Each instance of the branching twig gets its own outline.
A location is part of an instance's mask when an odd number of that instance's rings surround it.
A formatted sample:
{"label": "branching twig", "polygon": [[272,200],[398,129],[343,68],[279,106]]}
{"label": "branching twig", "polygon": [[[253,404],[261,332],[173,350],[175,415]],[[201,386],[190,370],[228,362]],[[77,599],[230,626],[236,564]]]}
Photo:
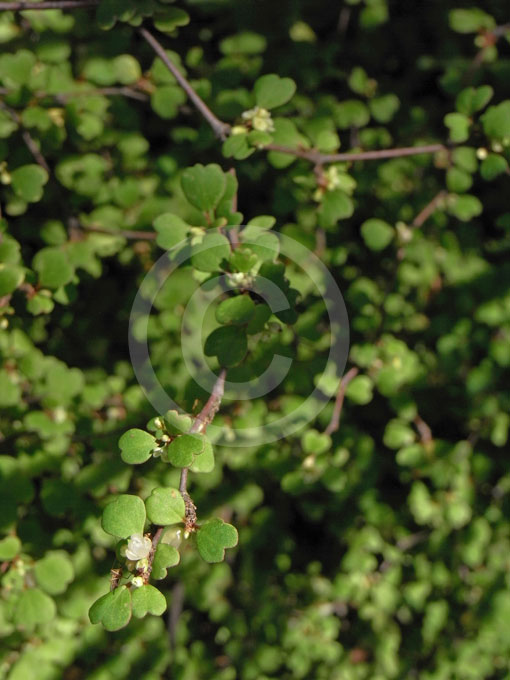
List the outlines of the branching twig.
{"label": "branching twig", "polygon": [[4,102],[0,101],[0,108],[4,110],[21,129],[21,134],[24,142],[36,162],[50,174],[50,169],[44,157],[40,151],[35,141],[27,130],[22,128],[22,120],[18,113],[13,109],[5,104]]}
{"label": "branching twig", "polygon": [[424,223],[437,209],[442,201],[448,194],[446,190],[440,190],[436,195],[420,212],[414,219],[412,223],[412,227],[417,228],[421,227]]}
{"label": "branching twig", "polygon": [[139,31],[142,36],[149,44],[160,58],[200,113],[213,130],[216,136],[222,140],[225,140],[230,130],[230,125],[218,119],[201,98],[187,80],[180,72],[176,66],[168,56],[164,48],[149,31],[144,28],[140,28]]}
{"label": "branching twig", "polygon": [[353,367],[341,379],[335,402],[333,413],[329,424],[325,430],[325,434],[329,435],[338,430],[346,389],[351,380],[359,373],[358,368]]}
{"label": "branching twig", "polygon": [[46,0],[41,2],[0,2],[0,11],[5,10],[15,11],[34,10],[67,9],[72,9],[94,7],[98,5],[100,0]]}
{"label": "branching twig", "polygon": [[292,155],[307,160],[317,165],[333,162],[348,161],[352,162],[356,161],[385,159],[433,153],[440,151],[447,150],[445,145],[439,143],[429,145],[376,150],[371,151],[351,152],[325,154],[313,149],[293,148],[275,144],[269,144],[263,148],[266,150]]}
{"label": "branching twig", "polygon": [[[226,369],[222,369],[217,378],[210,396],[206,403],[196,418],[190,429],[190,433],[201,433],[205,432],[207,425],[212,421],[220,406],[223,395],[226,375]],[[179,490],[183,496],[186,494],[187,486],[188,468],[182,468],[180,479]]]}

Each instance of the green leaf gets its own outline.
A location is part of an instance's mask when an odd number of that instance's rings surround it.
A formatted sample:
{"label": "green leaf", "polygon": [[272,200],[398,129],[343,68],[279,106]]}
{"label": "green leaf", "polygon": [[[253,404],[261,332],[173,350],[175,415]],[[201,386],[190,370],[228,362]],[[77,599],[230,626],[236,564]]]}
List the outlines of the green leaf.
{"label": "green leaf", "polygon": [[213,232],[206,234],[202,242],[193,247],[191,260],[194,267],[202,271],[209,272],[213,272],[221,270],[223,263],[227,261],[230,255],[230,244],[227,238],[221,234]]}
{"label": "green leaf", "polygon": [[121,450],[121,457],[127,464],[140,464],[146,462],[150,457],[156,445],[156,439],[150,434],[142,430],[134,428],[129,430],[123,434],[119,441],[119,446]]}
{"label": "green leaf", "polygon": [[266,49],[267,41],[263,36],[250,31],[246,31],[223,39],[220,43],[220,49],[223,54],[228,55],[242,54],[253,55],[261,53]]}
{"label": "green leaf", "polygon": [[138,618],[142,618],[149,614],[159,616],[165,612],[167,605],[164,595],[156,588],[150,584],[146,584],[139,588],[134,589],[132,593],[132,612],[134,617]]}
{"label": "green leaf", "polygon": [[331,437],[324,433],[320,433],[314,429],[308,429],[303,435],[301,439],[302,446],[305,453],[318,455],[331,449]]}
{"label": "green leaf", "polygon": [[477,7],[467,9],[454,9],[449,12],[449,24],[453,31],[460,33],[474,33],[484,29],[490,30],[495,27],[496,23],[492,16]]}
{"label": "green leaf", "polygon": [[251,147],[248,142],[248,133],[242,133],[240,134],[232,134],[224,141],[222,148],[223,155],[227,158],[234,158],[237,160],[244,160],[255,152],[255,148]]}
{"label": "green leaf", "polygon": [[368,247],[372,250],[377,251],[381,251],[389,245],[393,239],[395,234],[394,228],[384,221],[376,218],[371,218],[363,223],[361,227],[361,232],[363,239]]}
{"label": "green leaf", "polygon": [[177,85],[170,83],[158,87],[151,95],[151,105],[154,111],[163,119],[170,119],[175,117],[178,113],[178,107],[184,103],[186,98],[181,88]]}
{"label": "green leaf", "polygon": [[89,618],[92,624],[102,623],[105,629],[112,632],[120,629],[126,626],[129,622],[131,618],[131,594],[125,585],[123,585],[99,598],[89,609]]}
{"label": "green leaf", "polygon": [[214,518],[202,525],[198,530],[196,537],[198,551],[205,561],[210,563],[221,562],[224,558],[225,549],[235,547],[238,542],[238,534],[236,529],[219,518]]}
{"label": "green leaf", "polygon": [[449,137],[452,142],[459,143],[466,141],[469,136],[469,131],[471,124],[470,118],[461,113],[449,113],[444,118],[444,123],[450,129]]}
{"label": "green leaf", "polygon": [[502,174],[508,171],[508,162],[504,157],[498,154],[490,153],[482,162],[480,168],[480,173],[483,179],[490,181]]}
{"label": "green leaf", "polygon": [[238,246],[233,252],[230,258],[230,268],[239,272],[248,272],[255,267],[258,262],[258,258],[250,247],[244,246]]}
{"label": "green leaf", "polygon": [[154,25],[156,29],[162,32],[171,33],[178,27],[187,25],[190,20],[189,14],[180,8],[174,7],[169,7],[160,12],[156,12],[154,16]]}
{"label": "green leaf", "polygon": [[20,539],[16,536],[8,536],[0,541],[0,560],[11,560],[20,552],[21,548],[21,543]]}
{"label": "green leaf", "polygon": [[336,190],[326,191],[319,209],[319,225],[325,228],[334,226],[341,219],[345,219],[353,215],[354,209],[354,205],[352,200],[344,191]]}
{"label": "green leaf", "polygon": [[204,212],[208,212],[213,211],[218,204],[222,197],[226,187],[226,179],[224,174],[219,165],[211,164],[205,166],[197,164],[192,167],[185,169],[181,176],[181,184],[184,194],[191,205]]}
{"label": "green leaf", "polygon": [[255,311],[255,304],[248,294],[242,294],[222,301],[218,306],[215,313],[216,319],[220,324],[227,324],[242,325],[248,323]]}
{"label": "green leaf", "polygon": [[185,514],[185,506],[184,501],[180,493],[177,489],[166,487],[156,487],[145,501],[148,519],[155,524],[164,526],[183,522]]}
{"label": "green leaf", "polygon": [[106,507],[103,512],[102,519],[102,527],[107,533],[120,538],[127,538],[134,534],[143,532],[146,516],[145,506],[141,498],[131,495],[124,494],[118,496],[110,503]]}
{"label": "green leaf", "polygon": [[397,96],[393,94],[388,94],[369,100],[369,108],[374,119],[381,123],[387,123],[392,120],[395,114],[398,110],[400,106],[400,102]]}
{"label": "green leaf", "polygon": [[185,414],[180,414],[175,410],[169,410],[164,417],[165,426],[167,431],[170,435],[178,435],[189,431],[192,424],[192,418]]}
{"label": "green leaf", "polygon": [[270,308],[265,304],[258,304],[255,308],[254,314],[247,326],[246,330],[249,335],[257,334],[263,331],[272,313]]}
{"label": "green leaf", "polygon": [[373,381],[367,376],[361,375],[355,377],[348,385],[345,393],[348,399],[351,399],[354,403],[362,405],[369,403],[373,397]]}
{"label": "green leaf", "polygon": [[467,194],[459,196],[452,195],[448,204],[448,208],[450,212],[462,221],[468,221],[482,213],[483,209],[483,205],[477,197]]}
{"label": "green leaf", "polygon": [[288,102],[292,97],[296,90],[296,86],[293,80],[289,78],[281,78],[275,74],[268,74],[259,78],[256,82],[254,88],[255,97],[257,105],[263,108],[270,109],[280,106]]}
{"label": "green leaf", "polygon": [[11,293],[22,283],[25,277],[25,272],[23,268],[19,266],[7,263],[0,263],[0,298]]}
{"label": "green leaf", "polygon": [[484,131],[487,136],[493,139],[502,141],[503,140],[510,137],[510,100],[506,100],[497,105],[489,107],[485,113],[481,117]]}
{"label": "green leaf", "polygon": [[205,440],[202,435],[194,434],[184,434],[175,438],[164,450],[162,454],[162,459],[177,467],[189,467],[193,462],[195,455],[202,453],[205,446]]}
{"label": "green leaf", "polygon": [[456,99],[456,105],[457,111],[464,115],[469,116],[478,111],[483,109],[490,101],[494,93],[492,87],[486,85],[478,88],[470,87],[466,88],[460,92]]}
{"label": "green leaf", "polygon": [[38,251],[33,260],[32,265],[39,275],[39,282],[42,287],[53,288],[57,288],[70,282],[74,275],[74,270],[69,260],[67,253],[57,247],[47,247]]}
{"label": "green leaf", "polygon": [[370,113],[368,107],[362,102],[358,100],[344,100],[335,107],[333,114],[334,113],[335,122],[340,129],[348,129],[352,127],[359,128],[364,127],[370,120]]}
{"label": "green leaf", "polygon": [[180,560],[180,556],[178,550],[172,545],[160,542],[157,547],[153,562],[151,576],[157,580],[161,580],[167,576],[167,569],[172,567],[178,564]]}
{"label": "green leaf", "polygon": [[56,608],[54,600],[38,588],[27,588],[20,596],[17,603],[14,615],[14,622],[19,626],[29,630],[33,629],[35,626],[49,623],[55,616],[56,612]]}
{"label": "green leaf", "polygon": [[131,55],[127,54],[123,54],[116,57],[113,61],[115,80],[125,85],[128,85],[136,83],[143,76],[139,62]]}
{"label": "green leaf", "polygon": [[30,79],[34,67],[37,61],[35,54],[27,49],[20,49],[14,54],[5,54],[0,57],[0,77],[7,86],[17,88],[23,85],[27,85]]}
{"label": "green leaf", "polygon": [[389,448],[396,449],[413,444],[416,438],[414,430],[405,421],[394,419],[388,422],[386,426],[383,438],[384,445]]}
{"label": "green leaf", "polygon": [[191,227],[179,217],[171,213],[164,213],[156,218],[153,223],[154,228],[158,233],[156,239],[157,246],[169,250],[186,238]]}
{"label": "green leaf", "polygon": [[467,192],[472,185],[473,181],[471,174],[457,167],[452,167],[447,171],[446,178],[446,184],[449,190],[450,191],[458,193]]}
{"label": "green leaf", "polygon": [[204,449],[201,453],[196,455],[193,462],[190,466],[190,470],[195,473],[209,473],[214,469],[215,461],[213,447],[209,440],[205,438],[205,444]]}
{"label": "green leaf", "polygon": [[458,147],[452,150],[452,159],[455,164],[456,165],[467,172],[472,173],[476,171],[478,167],[478,162],[475,148],[463,146],[465,147]]}
{"label": "green leaf", "polygon": [[62,551],[55,551],[46,554],[45,557],[37,562],[34,568],[34,572],[36,580],[39,586],[48,593],[52,595],[64,593],[69,583],[73,581],[74,577],[74,571],[73,566],[66,552]]}
{"label": "green leaf", "polygon": [[250,248],[257,256],[259,260],[274,260],[278,257],[280,246],[279,240],[276,234],[272,233],[263,233],[257,237],[253,243],[250,243]]}
{"label": "green leaf", "polygon": [[245,357],[247,350],[247,341],[246,332],[242,329],[231,326],[223,326],[214,330],[208,337],[205,342],[204,351],[207,356],[217,356],[220,366],[225,367],[230,367],[239,363]]}
{"label": "green leaf", "polygon": [[29,164],[18,168],[11,173],[11,181],[12,187],[16,194],[25,201],[30,202],[37,202],[43,197],[43,187],[47,182],[49,177],[47,171],[39,165],[35,164]]}

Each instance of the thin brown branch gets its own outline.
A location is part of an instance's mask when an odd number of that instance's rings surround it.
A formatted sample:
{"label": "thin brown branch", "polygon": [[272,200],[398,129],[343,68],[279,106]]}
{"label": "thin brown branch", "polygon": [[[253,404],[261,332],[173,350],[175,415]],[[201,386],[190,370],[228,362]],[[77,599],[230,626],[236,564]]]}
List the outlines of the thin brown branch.
{"label": "thin brown branch", "polygon": [[[76,97],[96,95],[114,96],[118,95],[146,102],[149,98],[147,93],[133,87],[125,86],[118,87],[110,87],[86,89],[62,93],[51,94],[41,91],[34,92],[33,95],[36,99],[47,99],[52,98],[59,103],[64,103]],[[12,88],[0,87],[0,95],[8,95],[16,91]]]}
{"label": "thin brown branch", "polygon": [[263,148],[266,150],[292,155],[307,160],[317,165],[321,165],[325,163],[345,161],[351,161],[378,160],[408,156],[434,153],[448,149],[445,145],[438,143],[429,145],[378,150],[357,152],[345,152],[341,153],[325,154],[313,149],[293,148],[275,144],[269,144]]}
{"label": "thin brown branch", "polygon": [[[191,433],[201,433],[205,432],[207,425],[212,422],[215,415],[219,409],[224,392],[224,388],[226,375],[226,369],[222,369],[217,377],[210,396],[206,403],[200,412],[196,417],[189,431]],[[187,488],[188,468],[182,468],[180,477],[179,490],[183,497],[187,494]]]}
{"label": "thin brown branch", "polygon": [[190,429],[190,433],[201,433],[205,432],[207,425],[211,423],[221,404],[221,401],[223,397],[226,374],[226,369],[223,368],[218,375],[209,398],[201,411],[196,417],[194,422]]}
{"label": "thin brown branch", "polygon": [[421,442],[425,445],[429,444],[433,439],[432,431],[428,424],[417,414],[413,421],[417,429],[420,436]]}
{"label": "thin brown branch", "polygon": [[[115,96],[122,96],[141,101],[148,101],[149,98],[147,94],[132,87],[124,86],[120,86],[118,87],[109,87],[90,89],[58,94],[54,95],[57,100],[63,103],[75,97],[96,95]],[[43,93],[36,93],[36,96],[43,97],[48,97]]]}
{"label": "thin brown branch", "polygon": [[0,11],[4,10],[17,11],[32,10],[71,9],[95,7],[99,4],[100,0],[62,0],[58,1],[48,0],[41,2],[0,2]]}
{"label": "thin brown branch", "polygon": [[414,219],[412,223],[412,227],[417,228],[421,227],[432,215],[439,207],[444,198],[448,195],[447,190],[440,190],[434,197],[419,213]]}
{"label": "thin brown branch", "polygon": [[163,533],[164,527],[159,527],[154,534],[152,538],[152,544],[150,552],[148,558],[148,564],[147,568],[143,571],[143,577],[144,583],[148,583],[149,581],[153,563],[157,547],[159,543]]}
{"label": "thin brown branch", "polygon": [[21,129],[21,135],[24,142],[36,162],[50,174],[50,169],[36,142],[27,130],[23,129],[21,117],[19,115],[15,110],[5,104],[4,102],[0,101],[0,108],[4,110]]}
{"label": "thin brown branch", "polygon": [[217,137],[222,140],[225,140],[230,130],[230,125],[218,119],[202,99],[168,56],[164,48],[148,30],[142,27],[138,30],[142,36],[149,44],[167,67],[202,116],[210,126]]}
{"label": "thin brown branch", "polygon": [[[237,225],[226,230],[226,234],[229,240],[231,246],[234,251],[239,245],[239,228]],[[232,199],[232,204],[231,208],[233,213],[236,213],[238,208],[238,201],[237,190]],[[231,167],[228,171],[234,178],[237,182],[237,177],[235,168]]]}
{"label": "thin brown branch", "polygon": [[79,229],[87,231],[100,233],[114,236],[118,236],[132,240],[155,240],[157,236],[157,233],[152,231],[134,230],[122,230],[110,229],[94,225],[89,225],[79,224]]}
{"label": "thin brown branch", "polygon": [[339,388],[337,393],[333,413],[330,422],[325,431],[325,434],[329,435],[338,430],[346,390],[348,385],[358,373],[358,368],[353,367],[344,375],[340,382]]}

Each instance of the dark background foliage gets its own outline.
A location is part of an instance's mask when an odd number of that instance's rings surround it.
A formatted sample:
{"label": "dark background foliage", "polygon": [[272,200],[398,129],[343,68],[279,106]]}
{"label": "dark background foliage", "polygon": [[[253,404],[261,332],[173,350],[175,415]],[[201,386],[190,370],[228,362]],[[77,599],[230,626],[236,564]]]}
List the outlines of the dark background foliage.
{"label": "dark background foliage", "polygon": [[[107,32],[99,27],[94,8],[60,12],[3,12],[0,16],[1,57],[0,143],[2,228],[1,259],[20,276],[2,299],[0,395],[0,527],[1,531],[0,676],[13,680],[137,678],[291,679],[507,678],[510,616],[507,440],[509,423],[510,301],[508,178],[509,122],[505,117],[490,129],[484,109],[471,112],[465,137],[445,123],[445,116],[460,111],[457,96],[468,87],[490,86],[494,91],[488,110],[510,100],[510,33],[490,33],[508,20],[506,3],[349,1],[180,2],[191,21],[166,36],[153,28],[150,3],[143,23],[184,67],[190,82],[219,118],[234,126],[251,106],[254,81],[267,72],[294,79],[298,93],[272,116],[293,120],[297,131],[286,145],[298,146],[297,130],[316,146],[318,129],[337,134],[341,152],[441,143],[446,147],[437,153],[333,165],[355,185],[348,213],[324,219],[312,163],[290,156],[286,165],[263,149],[243,160],[233,159],[168,74],[136,27],[122,20]],[[206,565],[189,546],[160,586],[170,606],[165,616],[144,618],[113,634],[89,623],[87,611],[94,600],[107,590],[114,545],[99,523],[104,505],[121,492],[147,497],[156,484],[178,485],[179,472],[152,460],[139,470],[121,461],[117,440],[127,428],[142,427],[155,413],[132,374],[127,343],[128,315],[142,277],[162,251],[154,242],[153,219],[168,210],[197,225],[180,187],[181,170],[198,163],[236,168],[239,208],[246,221],[259,215],[275,215],[275,228],[318,252],[345,296],[352,342],[347,366],[360,371],[347,390],[339,430],[325,436],[340,375],[332,377],[331,403],[303,433],[275,443],[241,449],[217,446],[214,472],[191,477],[192,495],[202,517],[218,514],[239,529],[239,546],[220,564]],[[324,365],[328,324],[319,298],[306,288],[297,266],[286,261],[289,276],[300,293],[297,322],[260,346],[260,353],[289,352],[296,360],[288,377],[270,397],[249,403],[225,401],[214,423],[226,427],[262,423],[306,397]],[[189,411],[208,396],[188,377],[180,352],[179,317],[193,284],[190,266],[157,303],[150,332],[153,363],[164,386]],[[15,169],[41,164],[25,140],[28,131],[49,171],[41,193],[14,188]],[[47,285],[36,255],[47,246],[64,253],[71,274],[56,285]],[[389,241],[380,249],[362,225],[374,218],[391,227]],[[117,55],[133,55],[140,74],[116,77],[109,70]],[[7,58],[24,52],[34,55],[26,76]],[[502,158],[501,172],[493,177],[483,165],[484,153]],[[473,11],[474,30],[459,30],[458,9]],[[155,94],[170,83],[174,89],[158,104]],[[419,216],[437,198],[427,219]],[[344,103],[357,100],[355,114]],[[44,599],[30,600],[36,589]]]}

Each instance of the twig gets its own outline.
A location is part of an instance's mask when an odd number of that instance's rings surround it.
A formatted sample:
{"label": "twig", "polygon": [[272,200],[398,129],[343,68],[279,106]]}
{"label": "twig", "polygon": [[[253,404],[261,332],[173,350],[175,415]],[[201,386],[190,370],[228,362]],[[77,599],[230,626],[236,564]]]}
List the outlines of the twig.
{"label": "twig", "polygon": [[50,169],[44,157],[40,151],[35,141],[27,130],[23,128],[21,118],[15,110],[5,104],[4,102],[0,101],[0,108],[2,109],[20,126],[22,138],[25,144],[36,162],[50,174]]}
{"label": "twig", "polygon": [[412,227],[417,228],[421,227],[428,218],[434,213],[439,206],[441,202],[448,194],[446,190],[440,190],[436,195],[420,212],[414,219],[412,223]]}
{"label": "twig", "polygon": [[[220,406],[223,395],[226,375],[226,369],[222,369],[217,377],[210,396],[206,403],[196,418],[189,431],[191,433],[201,433],[205,432],[207,425],[212,421]],[[182,495],[187,495],[187,481],[189,468],[182,468],[180,477],[179,490]]]}
{"label": "twig", "polygon": [[[226,230],[226,234],[229,240],[231,246],[234,251],[239,245],[239,226],[235,226]],[[231,208],[233,213],[237,212],[238,205],[238,201],[237,190],[232,199],[232,203]],[[234,178],[237,182],[237,177],[235,168],[231,167],[228,171]]]}
{"label": "twig", "polygon": [[429,444],[433,439],[431,428],[430,429],[429,425],[417,414],[413,421],[417,429],[419,434],[420,434],[421,442],[425,445]]}
{"label": "twig", "polygon": [[161,539],[164,527],[159,527],[156,531],[152,539],[152,544],[150,552],[148,558],[148,564],[147,568],[143,571],[143,579],[145,584],[149,582],[151,571],[152,573],[152,567],[157,547]]}
{"label": "twig", "polygon": [[132,230],[120,230],[110,229],[94,225],[85,225],[80,223],[78,227],[83,230],[88,231],[106,234],[114,236],[120,236],[127,239],[136,240],[155,240],[157,237],[157,233],[152,231]]}
{"label": "twig", "polygon": [[[118,95],[123,96],[141,101],[147,101],[149,97],[146,93],[129,86],[114,87],[94,88],[53,94],[49,94],[45,92],[39,91],[34,92],[33,95],[36,99],[44,99],[53,98],[60,103],[64,103],[73,98],[83,96],[99,95],[112,96]],[[16,91],[12,88],[0,87],[0,95],[8,95]]]}
{"label": "twig", "polygon": [[[359,152],[348,152],[332,154],[325,154],[313,149],[294,148],[276,144],[269,144],[264,147],[265,150],[288,154],[307,160],[319,166],[329,162],[375,160],[433,153],[448,149],[445,145],[438,143],[429,145]],[[212,128],[217,137],[224,141],[230,132],[231,126],[217,117],[209,108],[167,55],[164,49],[151,33],[143,28],[139,28],[140,34],[147,41],[162,60],[165,65],[171,72],[197,109]]]}
{"label": "twig", "polygon": [[0,2],[0,10],[22,11],[23,10],[39,10],[62,9],[68,9],[85,8],[97,6],[101,0],[62,0],[58,1],[46,0],[42,2]]}
{"label": "twig", "polygon": [[274,151],[291,155],[307,160],[317,165],[321,165],[325,163],[345,161],[351,161],[376,160],[433,153],[440,151],[447,150],[445,145],[439,143],[429,145],[378,150],[357,152],[349,152],[330,154],[324,154],[316,150],[312,149],[293,148],[275,144],[269,144],[264,147],[265,150]]}
{"label": "twig", "polygon": [[358,368],[353,367],[344,375],[340,382],[339,388],[337,393],[333,413],[330,422],[325,431],[325,434],[329,435],[338,430],[346,389],[351,380],[359,373]]}
{"label": "twig", "polygon": [[[75,97],[96,95],[115,96],[122,96],[145,102],[150,97],[145,93],[141,92],[134,88],[126,86],[122,86],[118,87],[106,87],[58,94],[53,96],[59,101],[64,102]],[[44,93],[36,93],[36,96],[47,97]]]}
{"label": "twig", "polygon": [[225,140],[230,130],[230,125],[218,119],[196,92],[191,85],[168,56],[164,48],[149,31],[144,28],[140,28],[139,31],[142,36],[149,44],[157,54],[185,92],[194,105],[213,130],[216,136],[221,140]]}

